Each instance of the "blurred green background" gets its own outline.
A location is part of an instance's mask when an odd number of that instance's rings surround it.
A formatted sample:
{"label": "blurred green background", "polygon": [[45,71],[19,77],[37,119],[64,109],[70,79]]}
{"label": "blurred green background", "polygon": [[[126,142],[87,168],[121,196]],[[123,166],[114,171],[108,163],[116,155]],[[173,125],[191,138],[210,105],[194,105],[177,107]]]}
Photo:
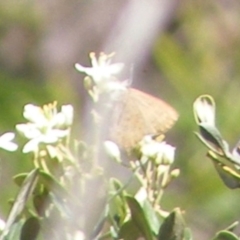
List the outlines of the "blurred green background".
{"label": "blurred green background", "polygon": [[[141,52],[145,51],[141,60],[133,56],[131,60],[134,64],[133,86],[164,99],[177,109],[180,115],[179,121],[167,137],[167,141],[177,147],[175,166],[181,168],[181,175],[170,188],[164,198],[164,207],[169,210],[174,207],[179,206],[186,211],[185,216],[188,225],[192,228],[195,239],[207,239],[217,231],[229,225],[240,217],[240,195],[239,190],[231,190],[224,186],[214,169],[211,162],[206,158],[206,149],[192,133],[197,130],[192,113],[192,103],[201,94],[209,94],[213,96],[217,105],[217,125],[225,138],[233,148],[240,136],[240,128],[239,124],[240,112],[239,92],[240,58],[240,3],[236,0],[209,1],[205,0],[160,1],[159,13],[163,17],[158,19],[154,29],[148,24],[140,36],[144,39],[148,34],[152,36],[151,41],[139,47],[137,40],[131,48],[139,48]],[[73,65],[77,62],[89,67],[89,60],[88,55],[90,51],[100,52],[106,50],[115,50],[117,54],[121,51],[121,47],[114,49],[108,47],[109,41],[109,34],[114,32],[118,18],[132,1],[96,0],[79,1],[75,0],[67,1],[19,1],[9,0],[0,2],[0,104],[1,108],[0,129],[1,133],[8,131],[14,131],[15,124],[23,122],[22,111],[24,105],[28,103],[39,105],[57,100],[59,105],[71,103],[75,108],[76,112],[75,121],[78,126],[87,108],[82,82],[83,76],[76,72]],[[17,189],[12,182],[11,176],[21,171],[28,171],[31,167],[31,156],[21,156],[20,151],[16,154],[10,154],[1,150],[0,165],[0,214],[3,218],[8,210],[7,199],[15,194]],[[136,29],[146,21],[143,14],[142,22],[135,22]],[[130,21],[127,17],[122,28],[126,27]],[[130,41],[127,34],[124,41]]]}

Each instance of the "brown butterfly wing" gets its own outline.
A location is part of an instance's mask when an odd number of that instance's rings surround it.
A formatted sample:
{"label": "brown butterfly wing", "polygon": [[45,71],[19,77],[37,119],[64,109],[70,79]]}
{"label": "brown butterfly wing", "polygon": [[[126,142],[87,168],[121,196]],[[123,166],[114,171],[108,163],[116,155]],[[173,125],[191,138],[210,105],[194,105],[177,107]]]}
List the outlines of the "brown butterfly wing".
{"label": "brown butterfly wing", "polygon": [[145,135],[150,134],[159,134],[164,133],[171,128],[177,119],[178,115],[176,111],[169,105],[160,99],[156,98],[152,96],[142,92],[136,89],[130,88],[123,96],[121,100],[114,106],[112,113],[112,122],[110,126],[110,139],[127,151],[130,151]]}
{"label": "brown butterfly wing", "polygon": [[153,134],[164,133],[166,132],[172,127],[178,118],[178,114],[175,109],[174,109],[168,104],[162,100],[158,98],[152,96],[133,88],[128,90],[130,91],[133,101],[134,102],[139,102],[138,106],[139,110],[142,114],[142,115],[145,120],[145,126],[147,131],[150,132],[152,127],[155,131],[149,134]]}

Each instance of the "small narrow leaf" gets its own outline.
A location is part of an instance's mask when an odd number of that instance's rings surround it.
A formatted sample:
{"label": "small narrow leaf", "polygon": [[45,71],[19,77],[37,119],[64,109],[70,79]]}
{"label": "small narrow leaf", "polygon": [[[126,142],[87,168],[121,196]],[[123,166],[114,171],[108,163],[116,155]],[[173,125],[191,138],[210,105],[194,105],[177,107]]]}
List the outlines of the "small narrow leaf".
{"label": "small narrow leaf", "polygon": [[185,225],[181,212],[182,211],[178,208],[174,209],[165,220],[161,226],[159,231],[158,238],[156,239],[161,240],[183,240],[185,235]]}
{"label": "small narrow leaf", "polygon": [[40,170],[39,173],[39,182],[43,184],[45,188],[49,190],[50,191],[54,191],[54,192],[58,191],[67,194],[67,191],[61,183],[52,175],[42,170]]}
{"label": "small narrow leaf", "polygon": [[38,219],[34,217],[30,217],[24,224],[22,228],[20,239],[21,240],[33,240],[37,239],[38,234],[40,229],[40,224],[39,219]]}
{"label": "small narrow leaf", "polygon": [[15,221],[16,219],[23,210],[25,206],[35,187],[37,181],[39,170],[37,169],[32,170],[25,179],[22,185],[14,203],[8,217],[5,228],[0,237],[0,240],[3,240],[4,238],[8,233],[11,226]]}
{"label": "small narrow leaf", "polygon": [[126,222],[125,222],[121,228],[119,232],[119,238],[117,239],[131,240],[136,239],[140,239],[140,238],[142,235],[139,230],[135,223],[133,222],[135,221],[130,220]]}
{"label": "small narrow leaf", "polygon": [[230,231],[233,231],[237,226],[239,223],[240,222],[236,221],[233,223],[224,230]]}
{"label": "small narrow leaf", "polygon": [[22,173],[18,174],[13,177],[13,181],[20,187],[23,183],[28,174],[29,173]]}
{"label": "small narrow leaf", "polygon": [[140,205],[136,200],[135,198],[128,196],[127,195],[126,199],[131,212],[131,218],[135,225],[138,229],[139,233],[141,233],[143,237],[147,240],[153,240],[153,238],[151,230],[146,217]]}
{"label": "small narrow leaf", "polygon": [[34,196],[33,200],[33,204],[35,208],[35,209],[39,216],[44,216],[45,214],[46,209],[48,205],[47,203],[48,197],[48,193],[46,192],[41,192],[43,193]]}
{"label": "small narrow leaf", "polygon": [[237,237],[234,233],[224,230],[217,233],[217,235],[212,239],[215,240],[239,240],[238,235]]}
{"label": "small narrow leaf", "polygon": [[190,229],[191,228],[187,228],[187,226],[184,230],[184,236],[183,240],[193,240],[192,233]]}
{"label": "small narrow leaf", "polygon": [[152,232],[153,232],[156,237],[157,235],[159,230],[160,224],[161,223],[163,218],[160,215],[157,211],[153,209],[153,207],[149,201],[147,195],[146,189],[143,187],[141,187],[138,191],[135,196],[135,198],[138,202],[142,208]]}
{"label": "small narrow leaf", "polygon": [[219,131],[216,127],[206,124],[200,124],[199,126],[200,130],[200,134],[196,134],[203,143],[210,149],[218,154],[222,156],[224,155],[228,156],[230,155],[229,151],[229,147],[227,143],[222,137]]}
{"label": "small narrow leaf", "polygon": [[116,179],[112,178],[110,179],[109,190],[109,194],[110,196],[108,200],[109,204],[109,216],[112,218],[118,218],[118,224],[121,225],[125,220],[128,210],[128,206],[125,197],[124,197],[126,193],[124,189],[124,187],[121,182]]}
{"label": "small narrow leaf", "polygon": [[218,161],[214,160],[213,161],[214,166],[225,185],[231,189],[233,189],[240,188],[240,173],[237,172],[233,169]]}
{"label": "small narrow leaf", "polygon": [[233,162],[236,162],[239,166],[240,169],[240,141],[239,141],[234,148],[232,152],[232,154],[231,158]]}
{"label": "small narrow leaf", "polygon": [[10,226],[9,231],[5,237],[4,237],[0,239],[9,240],[16,240],[14,239],[18,240],[20,239],[21,231],[21,230],[23,226],[25,221],[24,219],[21,219],[15,222]]}

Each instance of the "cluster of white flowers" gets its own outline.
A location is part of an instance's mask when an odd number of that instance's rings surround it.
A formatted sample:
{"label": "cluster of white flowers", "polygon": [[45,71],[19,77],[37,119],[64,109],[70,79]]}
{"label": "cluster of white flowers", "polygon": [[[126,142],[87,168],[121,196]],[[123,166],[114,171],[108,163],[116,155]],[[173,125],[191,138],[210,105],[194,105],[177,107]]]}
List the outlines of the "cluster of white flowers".
{"label": "cluster of white flowers", "polygon": [[[32,104],[28,104],[24,106],[23,116],[29,122],[16,125],[16,130],[29,140],[23,148],[23,153],[33,152],[38,150],[39,144],[42,143],[49,144],[58,142],[61,139],[67,136],[69,132],[69,128],[73,120],[73,107],[69,105],[62,106],[60,112],[57,112],[56,104],[55,103],[49,104],[42,107],[36,106]],[[119,82],[115,76],[121,72],[124,66],[124,63],[119,63],[111,64],[111,60],[114,54],[114,53],[107,55],[101,52],[98,58],[97,58],[95,53],[90,53],[90,56],[92,67],[85,67],[77,63],[75,67],[77,70],[86,74],[88,78],[90,77],[96,88],[94,89],[96,98],[99,93],[119,89],[125,89],[127,85],[127,82]],[[15,138],[15,133],[9,132],[0,136],[0,148],[10,151],[15,151],[19,146],[15,143],[11,141]]]}
{"label": "cluster of white flowers", "polygon": [[85,67],[77,63],[75,64],[75,68],[80,72],[82,72],[91,77],[96,85],[102,84],[102,82],[105,82],[111,80],[116,74],[120,73],[124,66],[124,64],[123,63],[119,63],[111,64],[111,58],[113,57],[114,53],[107,55],[103,53],[99,53],[101,54],[97,60],[96,54],[92,52],[91,54],[90,52],[90,56],[92,67]]}
{"label": "cluster of white flowers", "polygon": [[146,136],[145,136],[139,144],[140,149],[139,149],[143,157],[147,158],[148,159],[152,159],[154,160],[156,164],[164,164],[169,165],[173,163],[174,161],[175,151],[175,147],[172,146],[163,141],[164,142],[160,142],[153,139],[152,136],[148,135]]}
{"label": "cluster of white flowers", "polygon": [[[52,103],[54,104],[44,105],[43,108],[39,107],[32,104],[28,104],[24,106],[23,116],[28,121],[27,123],[17,124],[16,127],[17,131],[29,140],[23,148],[23,153],[33,152],[37,150],[40,143],[47,143],[45,144],[55,143],[69,134],[69,128],[72,124],[73,120],[73,107],[70,105],[63,105],[60,112],[57,112],[57,108],[56,103]],[[4,149],[8,151],[15,151],[18,149],[18,145],[16,143],[12,142],[15,137],[15,133],[11,132],[7,132],[0,136],[0,148]]]}
{"label": "cluster of white flowers", "polygon": [[[88,89],[89,93],[93,99],[94,101],[98,101],[99,95],[103,93],[111,93],[115,91],[115,90],[119,91],[126,90],[126,88],[129,84],[128,81],[121,81],[115,76],[118,74],[123,70],[124,65],[123,63],[119,63],[111,64],[111,60],[114,55],[114,53],[107,55],[103,53],[100,53],[99,57],[97,58],[95,53],[91,52],[90,56],[92,67],[85,67],[77,63],[75,64],[75,68],[80,72],[84,73],[87,75],[84,79],[85,85],[90,85],[89,80],[93,82],[93,86],[91,90]],[[111,96],[115,97],[114,95]]]}
{"label": "cluster of white flowers", "polygon": [[33,152],[37,150],[40,143],[44,143],[48,144],[57,142],[61,139],[67,136],[69,132],[69,127],[71,126],[73,119],[73,107],[70,105],[65,105],[61,107],[61,111],[57,112],[56,102],[52,104],[44,105],[43,108],[30,104],[25,105],[23,115],[25,119],[29,121],[29,122],[16,125],[16,129],[26,138],[29,140],[25,145],[23,149],[23,153]]}

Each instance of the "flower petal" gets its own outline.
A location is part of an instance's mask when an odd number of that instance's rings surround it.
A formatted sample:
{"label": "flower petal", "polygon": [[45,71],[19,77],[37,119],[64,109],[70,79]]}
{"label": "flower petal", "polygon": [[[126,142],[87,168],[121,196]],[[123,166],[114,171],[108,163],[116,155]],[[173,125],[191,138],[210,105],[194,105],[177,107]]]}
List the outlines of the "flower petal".
{"label": "flower petal", "polygon": [[32,104],[28,104],[24,106],[24,110],[23,115],[26,119],[33,123],[36,123],[41,125],[45,125],[47,120],[46,119],[43,112],[42,108],[39,107]]}
{"label": "flower petal", "polygon": [[0,139],[1,143],[3,141],[10,141],[14,139],[15,137],[15,133],[9,132],[6,133],[1,136],[0,135]]}
{"label": "flower petal", "polygon": [[19,146],[15,143],[11,142],[14,138],[15,136],[15,134],[10,132],[8,133],[3,134],[0,138],[0,146],[1,148],[6,150],[9,151],[16,151],[18,147]]}
{"label": "flower petal", "polygon": [[39,143],[39,139],[37,138],[33,139],[32,139],[24,145],[22,152],[25,153],[27,153],[37,151]]}
{"label": "flower petal", "polygon": [[8,150],[6,151],[11,151],[12,152],[17,150],[18,149],[18,145],[16,143],[10,142],[6,142],[4,143],[0,143],[0,147],[3,149]]}
{"label": "flower petal", "polygon": [[41,133],[40,130],[35,126],[37,125],[30,123],[26,123],[28,124],[18,124],[16,125],[16,129],[21,133],[28,139],[32,139],[37,137],[42,134]]}

